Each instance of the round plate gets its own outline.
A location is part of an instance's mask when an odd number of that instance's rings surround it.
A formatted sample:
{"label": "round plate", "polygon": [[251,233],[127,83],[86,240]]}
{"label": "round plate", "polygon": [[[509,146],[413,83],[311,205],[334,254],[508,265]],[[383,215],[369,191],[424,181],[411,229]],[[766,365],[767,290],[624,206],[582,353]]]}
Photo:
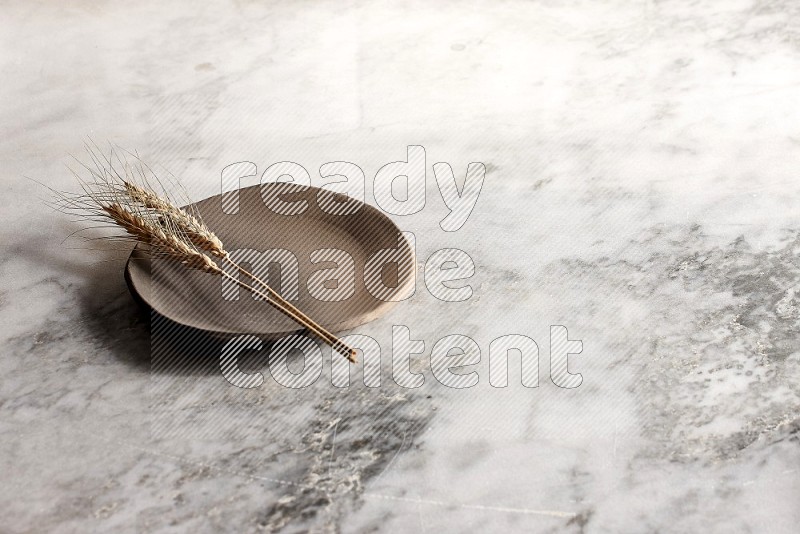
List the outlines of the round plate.
{"label": "round plate", "polygon": [[[340,194],[312,187],[304,188],[285,183],[270,183],[238,190],[238,207],[235,192],[209,198],[193,205],[209,228],[223,241],[226,250],[246,268],[253,272],[315,321],[331,331],[345,330],[375,319],[413,292],[415,280],[415,258],[413,246],[389,218],[379,210]],[[156,312],[179,324],[221,335],[256,334],[273,338],[300,331],[302,327],[247,290],[220,276],[189,269],[173,261],[151,257],[138,245],[126,264],[126,279],[133,294]],[[366,272],[380,273],[365,283],[365,266],[369,263],[374,267]],[[239,280],[251,283],[243,274]]]}

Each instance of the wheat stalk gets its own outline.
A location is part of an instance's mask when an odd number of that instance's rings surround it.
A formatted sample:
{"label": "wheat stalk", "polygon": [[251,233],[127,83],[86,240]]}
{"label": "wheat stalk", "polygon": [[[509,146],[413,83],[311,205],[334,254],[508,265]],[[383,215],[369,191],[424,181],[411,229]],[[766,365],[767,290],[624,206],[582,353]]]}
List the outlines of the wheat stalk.
{"label": "wheat stalk", "polygon": [[242,267],[230,257],[229,252],[225,250],[223,243],[199,218],[159,196],[152,191],[131,182],[124,181],[124,187],[130,198],[144,207],[153,210],[178,228],[187,238],[196,247],[225,261],[241,273],[260,285],[268,295],[263,292],[254,291],[269,302],[278,304],[281,311],[316,334],[338,351],[342,352],[349,360],[354,361],[355,353],[352,348],[348,346],[285,299],[264,281]]}
{"label": "wheat stalk", "polygon": [[[149,244],[151,252],[178,262],[186,267],[224,277],[259,296],[272,306],[315,334],[350,361],[355,362],[356,353],[353,349],[286,300],[265,282],[236,263],[225,249],[222,242],[203,222],[201,218],[175,205],[166,193],[162,197],[154,192],[151,187],[136,184],[134,174],[126,159],[123,165],[124,176],[119,173],[111,158],[105,156],[102,160],[87,146],[95,168],[80,164],[91,173],[94,182],[88,183],[79,179],[85,194],[73,195],[57,193],[61,211],[76,212],[87,220],[99,220],[108,219],[121,228],[136,241]],[[221,268],[209,255],[221,259],[262,287],[261,291]],[[141,162],[135,155],[140,164],[139,174],[143,182],[147,181]]]}
{"label": "wheat stalk", "polygon": [[[180,229],[192,243],[200,249],[225,261],[239,272],[245,275],[258,284],[269,294],[268,301],[277,301],[285,309],[287,314],[298,322],[309,328],[337,349],[342,349],[351,361],[355,356],[351,348],[345,345],[338,339],[285,299],[263,280],[244,268],[232,259],[221,241],[202,221],[199,217],[194,216],[148,189],[124,180],[124,187],[131,199],[145,207],[154,210],[160,215],[168,219]],[[260,296],[265,297],[262,292]]]}

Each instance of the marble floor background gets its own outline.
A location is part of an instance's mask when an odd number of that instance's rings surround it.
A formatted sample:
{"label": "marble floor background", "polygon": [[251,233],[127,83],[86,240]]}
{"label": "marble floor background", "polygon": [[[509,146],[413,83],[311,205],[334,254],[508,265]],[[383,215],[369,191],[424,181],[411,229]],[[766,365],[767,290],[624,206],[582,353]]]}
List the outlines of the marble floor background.
{"label": "marble floor background", "polygon": [[[418,2],[114,2],[4,1],[0,21],[0,184],[0,530],[7,532],[331,531],[336,532],[796,532],[800,517],[800,104],[800,3],[786,1]],[[445,246],[461,248],[474,259],[473,298],[460,304],[437,301],[418,280],[416,295],[385,317],[351,331],[375,337],[385,349],[382,388],[334,388],[325,377],[306,390],[286,390],[268,380],[262,388],[242,391],[225,383],[211,353],[200,353],[182,368],[151,362],[151,333],[121,278],[126,253],[68,237],[78,227],[44,205],[48,187],[74,191],[76,183],[64,166],[88,137],[132,149],[176,175],[196,200],[219,193],[221,168],[246,159],[262,170],[276,161],[298,161],[320,185],[319,165],[338,160],[356,162],[367,175],[367,202],[374,203],[370,181],[382,164],[403,159],[410,144],[426,147],[427,203],[422,212],[394,220],[416,236],[419,262]],[[468,222],[459,232],[443,233],[438,224],[447,213],[430,166],[447,161],[461,177],[470,161],[486,164],[484,190]],[[478,387],[458,391],[438,385],[426,363],[434,342],[448,334],[467,334],[481,347]],[[541,347],[539,388],[523,388],[513,364],[508,389],[488,384],[488,347],[493,338],[512,333],[531,336]],[[426,376],[421,389],[399,389],[390,378],[391,326],[405,324],[426,349],[413,365]],[[562,390],[549,380],[549,325],[565,325],[584,350],[570,359],[570,370],[583,376],[581,387]]]}

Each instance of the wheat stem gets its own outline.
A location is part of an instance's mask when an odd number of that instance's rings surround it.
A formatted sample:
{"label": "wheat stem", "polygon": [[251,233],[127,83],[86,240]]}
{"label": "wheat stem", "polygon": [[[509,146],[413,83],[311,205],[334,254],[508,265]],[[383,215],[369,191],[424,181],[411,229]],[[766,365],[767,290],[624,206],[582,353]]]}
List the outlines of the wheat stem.
{"label": "wheat stem", "polygon": [[[279,311],[285,314],[329,344],[331,345],[332,349],[339,353],[346,358],[352,363],[356,363],[356,351],[319,325],[282,298],[271,288],[267,285],[263,284],[267,292],[258,289],[241,281],[239,277],[230,274],[223,270],[222,276],[232,281],[241,287],[249,290],[261,297],[269,304]],[[239,267],[242,272],[249,275],[246,271]]]}
{"label": "wheat stem", "polygon": [[260,291],[223,271],[221,273],[239,285],[248,288],[266,300],[276,309],[318,336],[335,350],[352,362],[356,362],[356,351],[327,330],[285,299],[265,282],[235,262],[224,248],[222,241],[199,219],[147,189],[124,179],[122,181],[127,195],[134,202],[154,211],[165,220],[164,226],[174,226],[197,248],[207,253],[220,258],[264,288],[264,291]]}
{"label": "wheat stem", "polygon": [[[265,292],[269,294],[270,298],[266,297],[263,292],[254,290],[258,295],[269,299],[267,300],[275,299],[290,312],[296,321],[310,329],[339,352],[352,362],[355,362],[356,353],[353,349],[327,330],[320,326],[298,308],[285,299],[270,286],[262,280],[230,258],[227,253],[221,258],[239,272],[245,275],[263,287]],[[235,281],[239,278],[232,277]]]}

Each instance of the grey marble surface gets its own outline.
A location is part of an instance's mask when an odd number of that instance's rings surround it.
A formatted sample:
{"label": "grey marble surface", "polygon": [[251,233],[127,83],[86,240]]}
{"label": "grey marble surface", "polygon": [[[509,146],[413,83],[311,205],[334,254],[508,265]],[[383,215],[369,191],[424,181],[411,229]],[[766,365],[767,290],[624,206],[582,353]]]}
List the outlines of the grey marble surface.
{"label": "grey marble surface", "polygon": [[[344,532],[796,532],[800,517],[800,209],[800,10],[790,1],[545,2],[444,3],[94,2],[6,2],[0,24],[1,211],[0,240],[0,530],[7,532],[339,531]],[[151,332],[127,292],[122,276],[125,253],[67,237],[77,227],[42,204],[47,192],[25,176],[59,189],[75,189],[64,164],[88,136],[131,148],[177,175],[197,200],[219,192],[222,167],[248,159],[262,171],[274,161],[301,162],[318,184],[320,164],[340,160],[356,162],[367,175],[367,202],[374,203],[370,180],[384,163],[403,159],[410,144],[427,150],[427,206],[415,215],[394,218],[402,229],[416,233],[420,262],[444,246],[464,249],[476,263],[472,298],[460,304],[437,301],[419,280],[416,295],[386,316],[351,332],[373,336],[385,348],[382,386],[332,387],[328,360],[321,380],[305,390],[284,389],[269,380],[259,389],[241,390],[226,384],[210,349],[181,366],[151,362]],[[449,162],[462,177],[469,161],[486,164],[486,183],[471,218],[461,230],[447,234],[437,226],[447,212],[430,169],[434,162]],[[505,390],[488,384],[488,344],[505,333],[529,335],[541,348],[539,388],[523,388],[513,370]],[[448,334],[468,334],[481,348],[480,384],[457,391],[438,384],[427,364],[433,343]],[[406,325],[426,350],[413,364],[426,376],[422,388],[406,390],[393,384],[389,359],[392,325]],[[580,388],[558,389],[549,378],[549,325],[565,325],[584,351],[570,358],[570,370],[583,376]]]}

